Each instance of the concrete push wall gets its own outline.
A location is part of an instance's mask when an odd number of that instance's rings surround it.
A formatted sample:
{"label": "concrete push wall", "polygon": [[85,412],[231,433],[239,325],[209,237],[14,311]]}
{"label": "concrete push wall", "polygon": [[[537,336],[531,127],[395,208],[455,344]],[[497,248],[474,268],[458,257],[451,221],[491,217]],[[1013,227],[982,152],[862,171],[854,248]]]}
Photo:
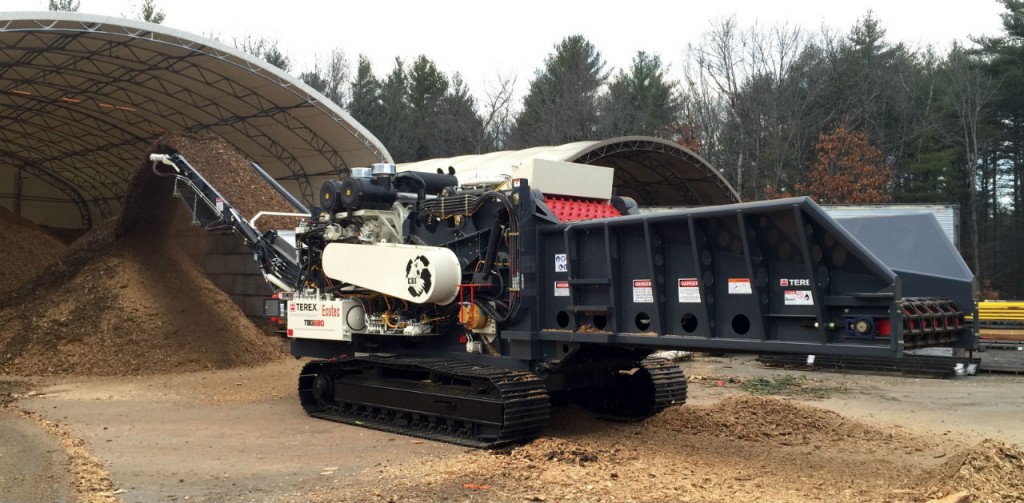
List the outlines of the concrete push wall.
{"label": "concrete push wall", "polygon": [[175,239],[179,245],[202,269],[216,286],[230,296],[246,315],[252,318],[263,318],[263,302],[275,292],[265,280],[253,257],[252,253],[237,235],[230,233],[212,233],[193,228],[184,228],[175,233]]}

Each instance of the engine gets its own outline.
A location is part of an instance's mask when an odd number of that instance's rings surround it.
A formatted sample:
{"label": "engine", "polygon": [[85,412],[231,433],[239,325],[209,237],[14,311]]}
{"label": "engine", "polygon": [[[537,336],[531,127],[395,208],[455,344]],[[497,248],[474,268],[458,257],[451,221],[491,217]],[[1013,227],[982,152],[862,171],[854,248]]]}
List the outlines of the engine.
{"label": "engine", "polygon": [[[410,337],[436,336],[456,332],[454,339],[474,340],[474,334],[495,334],[495,322],[512,318],[518,307],[518,280],[514,271],[518,216],[508,192],[498,187],[459,188],[457,178],[451,173],[396,173],[395,165],[377,164],[370,168],[354,168],[348,177],[324,183],[320,191],[320,213],[296,229],[300,268],[299,287],[289,303],[288,336],[309,339],[352,341],[353,334],[382,335]],[[482,349],[484,345],[470,343],[470,348]]]}

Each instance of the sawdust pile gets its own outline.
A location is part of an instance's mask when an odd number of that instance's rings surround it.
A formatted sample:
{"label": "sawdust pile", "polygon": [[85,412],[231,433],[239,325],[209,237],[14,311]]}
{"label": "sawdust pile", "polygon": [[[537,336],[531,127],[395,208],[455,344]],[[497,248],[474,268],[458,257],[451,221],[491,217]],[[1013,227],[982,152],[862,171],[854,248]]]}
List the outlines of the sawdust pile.
{"label": "sawdust pile", "polygon": [[986,439],[959,456],[954,456],[939,473],[936,494],[946,494],[965,490],[971,497],[971,501],[1002,502],[1019,502],[1024,500],[1024,449],[1018,446],[991,439]]}
{"label": "sawdust pile", "polygon": [[0,248],[0,267],[4,268],[0,276],[0,296],[13,290],[61,257],[66,249],[66,245],[40,227],[28,220],[20,217],[0,206],[0,242],[5,243]]}
{"label": "sawdust pile", "polygon": [[906,440],[903,429],[895,428],[887,431],[844,417],[837,413],[804,405],[763,396],[739,395],[722,400],[714,409],[696,407],[686,407],[670,410],[651,419],[648,424],[653,428],[670,432],[713,435],[720,437],[744,440],[764,440],[785,445],[804,445],[833,440],[838,437],[896,444]]}
{"label": "sawdust pile", "polygon": [[[713,502],[721,501],[854,502],[872,501],[923,502],[966,489],[972,501],[1018,501],[1024,475],[1019,447],[985,441],[964,454],[964,446],[953,441],[855,421],[825,410],[775,398],[739,396],[708,405],[672,408],[642,423],[617,424],[596,420],[573,408],[557,412],[546,436],[526,445],[495,452],[469,451],[454,458],[375,468],[360,475],[360,480],[339,480],[302,497],[320,503],[367,500],[366,486],[378,501],[426,502],[437,501],[481,501],[504,502],[541,501],[648,502],[682,501]],[[803,429],[810,430],[797,437],[792,432]]]}
{"label": "sawdust pile", "polygon": [[[73,244],[64,257],[0,301],[0,372],[11,374],[34,375],[68,374],[91,375],[131,375],[252,365],[283,357],[283,343],[255,327],[225,293],[216,288],[191,259],[172,241],[174,227],[188,222],[180,203],[172,198],[172,179],[154,176],[146,161],[131,183],[122,217],[103,222]],[[248,165],[218,161],[216,155],[194,165],[210,174],[239,169],[251,170]],[[217,143],[207,138],[205,145]]]}

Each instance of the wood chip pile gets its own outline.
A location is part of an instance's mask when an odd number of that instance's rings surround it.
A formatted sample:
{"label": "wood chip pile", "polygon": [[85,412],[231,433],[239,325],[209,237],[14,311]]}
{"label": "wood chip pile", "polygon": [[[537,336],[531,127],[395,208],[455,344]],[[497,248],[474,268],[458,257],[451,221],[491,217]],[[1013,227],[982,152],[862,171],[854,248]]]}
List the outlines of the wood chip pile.
{"label": "wood chip pile", "polygon": [[989,440],[970,447],[947,438],[917,434],[898,427],[880,427],[841,416],[831,411],[776,398],[737,395],[709,405],[673,407],[644,422],[614,424],[593,419],[577,409],[560,410],[545,436],[527,445],[492,452],[476,451],[398,467],[366,470],[363,480],[338,479],[303,495],[309,501],[331,503],[365,500],[365,493],[352,488],[371,486],[378,501],[427,502],[431,501],[550,502],[577,501],[612,502],[722,501],[853,502],[878,501],[923,503],[947,496],[967,494],[967,501],[1020,502],[1024,471],[1021,448]]}
{"label": "wood chip pile", "polygon": [[[249,162],[241,152],[218,136],[177,133],[162,136],[153,152],[166,153],[177,151],[192,165],[247,219],[251,219],[260,211],[286,212],[290,213],[298,211],[259,176],[250,166]],[[293,217],[261,217],[257,222],[257,226],[264,231],[270,229],[295,229],[300,219]]]}
{"label": "wood chip pile", "polygon": [[1024,500],[1024,449],[1017,445],[1009,444],[997,440],[987,439],[971,448],[961,456],[955,456],[946,466],[947,471],[939,477],[939,493],[946,493],[954,491],[964,491],[971,496],[970,501],[1001,502],[1018,502]]}
{"label": "wood chip pile", "polygon": [[[122,216],[98,225],[69,248],[59,261],[45,260],[48,267],[0,300],[0,373],[30,375],[75,374],[86,375],[130,375],[219,368],[258,364],[284,356],[284,344],[253,325],[225,293],[217,289],[174,240],[174,227],[189,224],[180,202],[172,198],[171,179],[154,176],[146,160],[130,185]],[[250,175],[259,179],[236,150],[217,138],[179,135],[165,138],[155,150],[165,151],[172,144],[222,189],[226,198],[237,197],[236,206],[246,213],[260,204],[260,209],[289,210],[285,201],[267,185],[250,185]],[[8,269],[26,268],[26,258],[3,265]]]}
{"label": "wood chip pile", "polygon": [[3,269],[0,275],[0,297],[11,291],[55,261],[65,253],[66,245],[43,229],[32,222],[18,216],[0,206],[0,244],[0,265]]}

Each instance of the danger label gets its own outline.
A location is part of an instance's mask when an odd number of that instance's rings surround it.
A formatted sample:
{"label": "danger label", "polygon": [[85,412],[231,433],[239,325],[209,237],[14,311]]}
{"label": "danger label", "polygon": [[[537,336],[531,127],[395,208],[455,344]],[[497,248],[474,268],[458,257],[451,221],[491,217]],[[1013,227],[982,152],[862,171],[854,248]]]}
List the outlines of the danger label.
{"label": "danger label", "polygon": [[569,290],[569,281],[554,281],[554,296],[559,297],[567,297],[570,295]]}
{"label": "danger label", "polygon": [[696,278],[683,278],[678,280],[678,297],[680,303],[700,303],[699,283]]}
{"label": "danger label", "polygon": [[814,305],[812,294],[811,290],[784,290],[784,301],[785,305]]}
{"label": "danger label", "polygon": [[752,290],[751,283],[749,278],[728,278],[728,294],[752,294]]}
{"label": "danger label", "polygon": [[638,279],[633,281],[633,303],[654,303],[654,298],[653,289],[651,280],[647,279]]}

